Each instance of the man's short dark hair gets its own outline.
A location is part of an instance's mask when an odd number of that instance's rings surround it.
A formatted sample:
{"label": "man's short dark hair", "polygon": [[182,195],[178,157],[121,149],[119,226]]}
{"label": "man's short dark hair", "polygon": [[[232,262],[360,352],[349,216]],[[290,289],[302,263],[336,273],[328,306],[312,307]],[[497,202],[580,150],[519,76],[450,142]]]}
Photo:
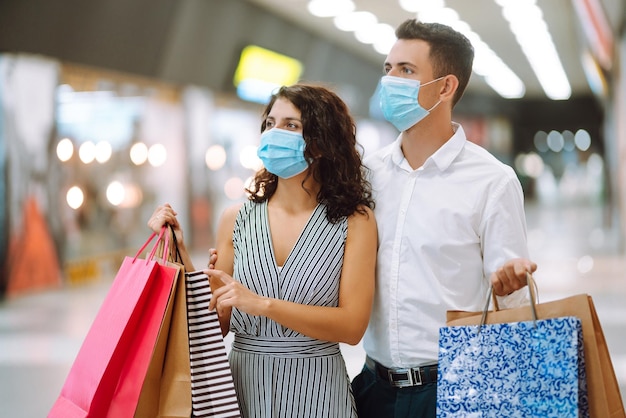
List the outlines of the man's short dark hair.
{"label": "man's short dark hair", "polygon": [[430,57],[435,78],[451,74],[455,75],[459,81],[459,85],[453,100],[453,106],[460,100],[469,82],[472,70],[474,55],[474,48],[466,36],[446,25],[435,23],[427,23],[421,22],[416,19],[408,19],[398,26],[395,33],[397,38],[406,40],[417,39],[425,41],[430,45]]}

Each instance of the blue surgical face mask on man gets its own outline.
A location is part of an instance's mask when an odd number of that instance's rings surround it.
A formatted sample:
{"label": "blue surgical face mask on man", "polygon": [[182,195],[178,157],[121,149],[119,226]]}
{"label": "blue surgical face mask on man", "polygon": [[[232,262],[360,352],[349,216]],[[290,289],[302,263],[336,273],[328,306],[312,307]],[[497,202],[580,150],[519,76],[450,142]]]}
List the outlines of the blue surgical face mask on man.
{"label": "blue surgical face mask on man", "polygon": [[405,131],[416,124],[427,116],[440,102],[440,100],[428,110],[424,109],[418,102],[418,97],[420,86],[425,86],[443,78],[441,77],[423,84],[418,80],[392,76],[382,76],[380,83],[380,106],[386,120],[393,124],[399,131]]}
{"label": "blue surgical face mask on man", "polygon": [[262,133],[259,147],[257,153],[267,171],[280,177],[287,179],[303,172],[309,167],[304,155],[306,144],[301,133],[276,128],[272,128]]}

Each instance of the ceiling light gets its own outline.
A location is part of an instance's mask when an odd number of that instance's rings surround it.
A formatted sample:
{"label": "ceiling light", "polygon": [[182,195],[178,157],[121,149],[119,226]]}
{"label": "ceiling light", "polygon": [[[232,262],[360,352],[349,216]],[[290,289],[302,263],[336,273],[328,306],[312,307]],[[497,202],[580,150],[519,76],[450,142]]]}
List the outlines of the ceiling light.
{"label": "ceiling light", "polygon": [[362,28],[371,26],[377,24],[377,19],[375,15],[369,12],[365,11],[356,11],[336,16],[334,19],[334,23],[337,28],[343,31],[354,31],[361,30]]}
{"label": "ceiling light", "polygon": [[332,17],[355,11],[355,4],[350,0],[311,0],[307,6],[308,11],[313,15],[319,17]]}
{"label": "ceiling light", "polygon": [[396,40],[395,33],[383,35],[374,41],[373,45],[374,49],[379,53],[383,55],[387,55],[390,51]]}
{"label": "ceiling light", "polygon": [[459,21],[459,16],[457,12],[453,9],[445,7],[440,8],[429,8],[418,13],[420,20],[424,22],[434,22],[450,26],[452,26]]}
{"label": "ceiling light", "polygon": [[399,0],[399,4],[401,8],[408,12],[415,13],[422,12],[428,9],[433,8],[444,8],[444,0],[431,0],[427,1],[423,0]]}
{"label": "ceiling light", "polygon": [[501,96],[510,99],[521,98],[525,93],[525,86],[522,81],[480,37],[477,33],[473,32],[468,24],[460,19],[457,12],[451,8],[432,8],[418,13],[418,17],[421,21],[441,23],[450,26],[464,35],[469,39],[473,46],[475,51],[475,56],[473,66],[473,71],[484,78],[485,82]]}
{"label": "ceiling light", "polygon": [[[504,98],[521,98],[525,93],[525,86],[519,77],[473,32],[468,24],[460,19],[458,14],[454,9],[445,7],[444,0],[399,0],[400,6],[405,10],[411,12],[417,12],[418,19],[424,22],[435,22],[448,25],[467,36],[475,49],[474,72],[484,77],[488,85]],[[375,15],[366,11],[354,12],[354,2],[345,0],[311,0],[308,4],[308,9],[313,15],[322,17],[335,16],[334,23],[337,28],[344,31],[353,31],[357,40],[366,44],[371,44],[377,52],[383,55],[387,54],[396,40],[394,28],[388,24],[380,23]]]}
{"label": "ceiling light", "polygon": [[522,98],[525,92],[525,87],[523,83],[505,64],[501,62],[502,65],[498,68],[497,67],[489,74],[485,78],[485,82],[498,93],[501,97],[509,99]]}
{"label": "ceiling light", "polygon": [[550,98],[556,100],[568,99],[571,95],[571,87],[564,70],[540,8],[535,4],[534,0],[529,1],[509,0],[495,0],[496,3],[502,7],[502,13],[505,19],[509,22],[510,28],[536,75],[546,95]]}
{"label": "ceiling light", "polygon": [[395,32],[392,26],[382,23],[377,23],[377,24],[361,29],[355,32],[355,37],[361,42],[367,44],[374,44],[377,40],[382,39],[389,39],[389,37],[393,37],[395,40]]}

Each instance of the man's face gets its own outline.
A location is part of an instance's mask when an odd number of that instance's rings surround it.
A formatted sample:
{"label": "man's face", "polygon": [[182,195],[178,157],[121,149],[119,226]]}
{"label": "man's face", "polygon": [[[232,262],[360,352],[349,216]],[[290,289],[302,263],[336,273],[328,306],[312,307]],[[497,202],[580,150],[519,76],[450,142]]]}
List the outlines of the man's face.
{"label": "man's face", "polygon": [[385,61],[384,70],[387,75],[406,78],[415,79],[423,83],[427,82],[434,79],[432,66],[429,57],[430,47],[428,43],[422,40],[412,39],[414,40],[400,39],[395,42]]}
{"label": "man's face", "polygon": [[[391,49],[385,61],[384,68],[386,75],[417,80],[419,80],[422,85],[435,79],[429,55],[430,51],[430,46],[426,41],[414,39],[409,40],[405,39],[398,39]],[[431,88],[419,89],[418,102],[426,108],[430,108],[440,100],[438,88],[430,87]]]}

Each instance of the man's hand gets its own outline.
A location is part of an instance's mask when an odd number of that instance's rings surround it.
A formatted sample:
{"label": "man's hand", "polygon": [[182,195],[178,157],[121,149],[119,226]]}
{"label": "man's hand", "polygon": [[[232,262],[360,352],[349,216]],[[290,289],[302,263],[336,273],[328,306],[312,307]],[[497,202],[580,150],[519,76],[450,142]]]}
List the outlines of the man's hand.
{"label": "man's hand", "polygon": [[207,265],[209,269],[215,269],[215,265],[217,261],[217,249],[213,248],[210,248],[209,251],[209,260],[208,265]]}
{"label": "man's hand", "polygon": [[537,264],[527,259],[518,258],[509,260],[494,273],[490,278],[494,293],[498,296],[505,296],[510,294],[515,291],[520,289],[527,285],[527,273],[533,273],[537,268]]}

